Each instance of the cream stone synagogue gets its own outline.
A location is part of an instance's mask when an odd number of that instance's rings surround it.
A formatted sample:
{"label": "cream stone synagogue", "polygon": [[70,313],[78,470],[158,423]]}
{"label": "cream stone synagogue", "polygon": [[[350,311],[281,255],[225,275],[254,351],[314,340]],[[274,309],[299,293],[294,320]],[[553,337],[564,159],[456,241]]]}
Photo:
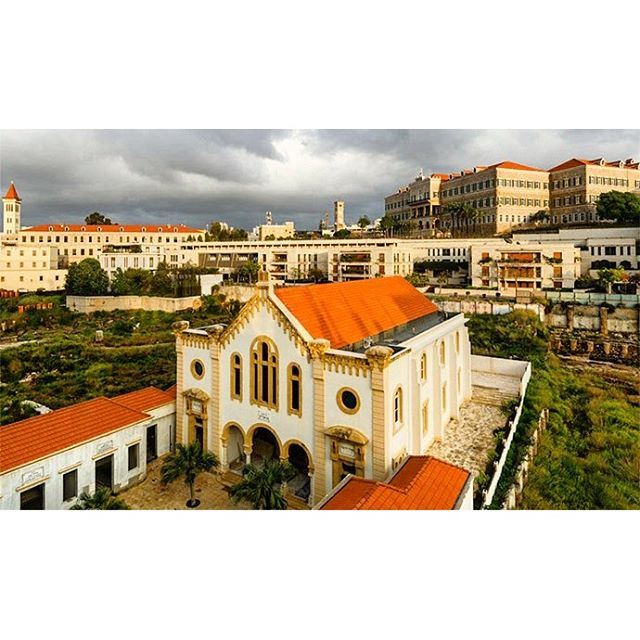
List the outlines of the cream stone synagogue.
{"label": "cream stone synagogue", "polygon": [[224,474],[240,473],[245,464],[276,456],[290,462],[298,473],[287,487],[289,499],[315,504],[349,475],[384,482],[409,456],[422,455],[434,440],[444,438],[447,424],[471,395],[470,346],[463,314],[448,317],[400,276],[373,280],[274,289],[270,282],[259,281],[256,293],[232,323],[191,329],[186,322],[177,328],[176,441],[181,442],[196,440],[219,456]]}

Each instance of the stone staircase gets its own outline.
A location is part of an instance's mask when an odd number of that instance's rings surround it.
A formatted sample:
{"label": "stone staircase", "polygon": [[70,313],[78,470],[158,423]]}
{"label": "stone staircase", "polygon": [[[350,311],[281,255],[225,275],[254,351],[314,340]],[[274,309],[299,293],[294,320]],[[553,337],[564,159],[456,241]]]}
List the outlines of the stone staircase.
{"label": "stone staircase", "polygon": [[481,404],[500,407],[507,401],[518,398],[518,392],[511,389],[501,389],[479,385],[474,385],[472,389],[472,401]]}

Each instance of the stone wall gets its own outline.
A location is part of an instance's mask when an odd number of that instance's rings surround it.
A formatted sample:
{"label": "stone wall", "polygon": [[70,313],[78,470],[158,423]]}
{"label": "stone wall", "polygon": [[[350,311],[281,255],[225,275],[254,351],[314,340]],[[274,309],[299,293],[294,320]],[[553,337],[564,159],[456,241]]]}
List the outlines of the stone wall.
{"label": "stone wall", "polygon": [[450,313],[481,314],[499,315],[509,313],[515,310],[519,309],[531,311],[537,315],[543,321],[545,317],[544,306],[536,303],[518,303],[511,301],[503,301],[489,300],[473,298],[454,300],[449,299],[443,300],[435,300],[441,310]]}
{"label": "stone wall", "polygon": [[194,303],[199,300],[201,296],[194,296],[178,298],[173,298],[150,296],[66,296],[66,304],[69,309],[82,313],[92,313],[98,311],[135,310],[176,312],[194,307]]}
{"label": "stone wall", "polygon": [[568,331],[580,330],[598,332],[605,336],[611,333],[638,335],[640,323],[640,309],[623,307],[617,307],[611,312],[607,306],[583,305],[569,305],[565,307],[556,304],[547,315],[546,322],[551,329],[560,329]]}
{"label": "stone wall", "polygon": [[563,355],[572,355],[586,357],[592,360],[637,365],[640,359],[640,354],[637,337],[635,341],[617,339],[609,337],[588,336],[579,338],[570,335],[556,334],[551,337],[551,347],[554,352]]}
{"label": "stone wall", "polygon": [[530,465],[537,454],[540,440],[542,433],[546,428],[548,423],[548,409],[544,409],[541,413],[538,419],[538,423],[531,437],[531,443],[528,448],[523,460],[516,471],[515,480],[513,485],[507,493],[505,500],[503,504],[503,508],[508,510],[515,509],[520,505],[524,488],[527,482]]}

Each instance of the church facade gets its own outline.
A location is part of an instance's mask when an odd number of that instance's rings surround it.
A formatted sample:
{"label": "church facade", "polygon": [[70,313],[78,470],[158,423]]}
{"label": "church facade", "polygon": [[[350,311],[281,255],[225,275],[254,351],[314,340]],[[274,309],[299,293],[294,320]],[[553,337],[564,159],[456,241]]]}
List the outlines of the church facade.
{"label": "church facade", "polygon": [[410,455],[422,455],[434,440],[444,438],[447,425],[471,394],[470,346],[463,314],[449,316],[438,311],[437,307],[400,276],[362,281],[278,288],[267,281],[260,281],[252,298],[230,324],[191,328],[185,322],[176,326],[177,365],[176,442],[198,441],[219,456],[224,474],[241,473],[244,464],[274,457],[289,461],[297,471],[287,488],[289,498],[314,505],[349,475],[380,481],[389,478]]}

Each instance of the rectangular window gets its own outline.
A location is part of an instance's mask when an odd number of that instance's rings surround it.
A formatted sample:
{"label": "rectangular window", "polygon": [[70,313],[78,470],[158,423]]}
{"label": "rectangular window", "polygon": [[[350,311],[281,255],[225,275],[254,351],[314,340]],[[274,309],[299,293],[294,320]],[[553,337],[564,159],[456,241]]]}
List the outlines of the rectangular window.
{"label": "rectangular window", "polygon": [[70,500],[74,498],[78,495],[78,473],[77,468],[64,474],[63,475],[63,501],[65,502]]}
{"label": "rectangular window", "polygon": [[139,444],[135,444],[128,447],[128,470],[131,471],[137,468],[139,463]]}

